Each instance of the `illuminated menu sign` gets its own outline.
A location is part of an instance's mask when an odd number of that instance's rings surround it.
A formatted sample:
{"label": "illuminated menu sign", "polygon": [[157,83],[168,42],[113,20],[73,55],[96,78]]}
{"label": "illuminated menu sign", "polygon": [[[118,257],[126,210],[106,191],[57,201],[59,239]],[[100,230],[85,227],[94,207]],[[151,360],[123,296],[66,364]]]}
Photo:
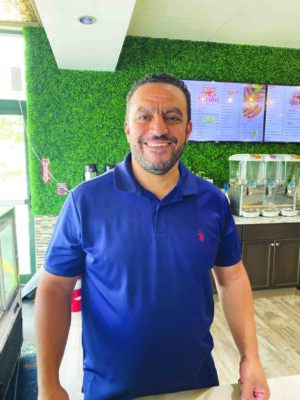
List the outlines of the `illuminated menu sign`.
{"label": "illuminated menu sign", "polygon": [[268,87],[267,104],[265,130],[265,141],[280,142],[300,142],[300,87],[292,86],[279,86],[269,85]]}
{"label": "illuminated menu sign", "polygon": [[263,140],[265,101],[266,85],[216,82],[198,81],[194,81],[186,80],[185,82],[191,94],[192,119],[193,129],[189,140],[196,141],[240,141],[259,142]]}

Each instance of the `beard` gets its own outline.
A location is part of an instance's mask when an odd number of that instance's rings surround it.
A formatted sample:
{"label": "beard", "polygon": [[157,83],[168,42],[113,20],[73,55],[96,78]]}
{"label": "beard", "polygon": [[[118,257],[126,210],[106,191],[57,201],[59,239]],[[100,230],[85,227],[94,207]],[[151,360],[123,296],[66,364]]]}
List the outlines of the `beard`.
{"label": "beard", "polygon": [[162,161],[151,162],[144,153],[142,149],[143,144],[146,140],[140,139],[137,145],[132,145],[131,149],[132,155],[137,163],[146,171],[153,174],[158,175],[164,175],[177,163],[181,156],[185,148],[186,142],[181,143],[183,144],[178,145],[178,140],[175,138],[167,138],[166,135],[161,135],[163,136],[150,138],[151,140],[155,140],[171,142],[178,146],[174,148],[169,159],[170,160]]}

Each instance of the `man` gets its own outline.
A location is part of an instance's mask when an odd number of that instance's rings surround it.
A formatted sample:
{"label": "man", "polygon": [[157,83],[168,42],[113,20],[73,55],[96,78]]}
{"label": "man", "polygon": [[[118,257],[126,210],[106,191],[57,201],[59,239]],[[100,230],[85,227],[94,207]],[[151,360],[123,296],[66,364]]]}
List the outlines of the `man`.
{"label": "man", "polygon": [[226,317],[241,356],[240,371],[241,399],[269,399],[269,391],[259,359],[253,314],[251,290],[241,259],[240,245],[227,199],[220,190],[210,183],[192,175],[179,160],[192,130],[189,92],[182,82],[166,74],[149,75],[135,85],[128,95],[125,129],[131,152],[114,170],[80,185],[71,192],[63,207],[47,252],[44,272],[39,285],[36,302],[36,320],[39,387],[39,400],[65,400],[69,397],[59,383],[58,370],[62,358],[70,324],[70,305],[73,288],[78,275],[82,275],[82,313],[84,364],[84,377],[83,388],[85,400],[127,400],[142,396],[193,389],[218,385],[218,379],[211,354],[213,342],[209,329],[213,319],[213,298],[209,272],[212,268]]}

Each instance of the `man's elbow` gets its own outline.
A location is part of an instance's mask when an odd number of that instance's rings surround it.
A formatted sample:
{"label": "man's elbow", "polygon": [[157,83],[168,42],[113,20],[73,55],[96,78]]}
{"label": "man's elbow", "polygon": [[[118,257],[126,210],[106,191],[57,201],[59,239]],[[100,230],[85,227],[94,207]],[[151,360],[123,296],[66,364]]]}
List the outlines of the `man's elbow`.
{"label": "man's elbow", "polygon": [[223,267],[215,266],[212,271],[215,281],[217,288],[224,288],[237,284],[245,285],[244,284],[248,285],[249,281],[248,276],[242,261],[232,266],[227,267]]}

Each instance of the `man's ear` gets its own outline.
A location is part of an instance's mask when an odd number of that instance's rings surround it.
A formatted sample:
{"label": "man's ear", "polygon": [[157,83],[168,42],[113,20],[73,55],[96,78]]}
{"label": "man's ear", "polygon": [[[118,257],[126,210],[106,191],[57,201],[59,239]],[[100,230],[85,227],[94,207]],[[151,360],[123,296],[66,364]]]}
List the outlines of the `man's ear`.
{"label": "man's ear", "polygon": [[188,125],[187,123],[186,134],[186,142],[187,142],[192,132],[192,121],[189,121]]}
{"label": "man's ear", "polygon": [[128,142],[128,137],[130,133],[129,125],[127,119],[124,124],[124,129],[126,136]]}

